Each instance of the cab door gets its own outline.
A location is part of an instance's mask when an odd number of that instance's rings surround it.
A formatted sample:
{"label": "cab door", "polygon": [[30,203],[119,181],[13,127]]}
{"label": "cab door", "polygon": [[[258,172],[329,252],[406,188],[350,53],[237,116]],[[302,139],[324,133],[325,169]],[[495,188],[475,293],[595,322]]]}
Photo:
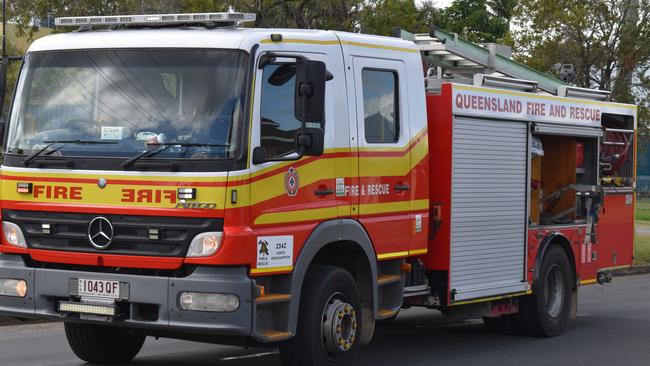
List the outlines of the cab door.
{"label": "cab door", "polygon": [[[263,147],[268,158],[288,158],[289,161],[256,163],[251,160],[250,197],[251,227],[255,232],[257,243],[257,268],[252,269],[252,273],[290,271],[307,237],[320,222],[336,218],[338,214],[336,195],[336,171],[335,160],[329,157],[335,138],[333,96],[336,81],[343,82],[339,69],[329,65],[327,54],[311,52],[306,49],[289,49],[284,48],[260,51],[256,65],[255,106],[253,113],[250,155],[256,147]],[[325,102],[325,120],[322,125],[325,133],[325,153],[320,156],[309,156],[297,159],[295,136],[302,124],[295,116],[294,94],[296,89],[296,68],[295,59],[283,57],[265,65],[259,65],[259,60],[269,53],[304,56],[311,60],[325,62],[334,79],[326,83]],[[315,127],[314,123],[309,122],[308,127]],[[280,256],[275,249],[283,251]]]}
{"label": "cab door", "polygon": [[410,217],[411,203],[411,183],[410,135],[405,68],[402,61],[355,57],[353,58],[357,114],[359,157],[358,161],[359,183],[358,191],[359,201],[359,219],[368,232],[375,246],[379,260],[408,255],[411,233]]}

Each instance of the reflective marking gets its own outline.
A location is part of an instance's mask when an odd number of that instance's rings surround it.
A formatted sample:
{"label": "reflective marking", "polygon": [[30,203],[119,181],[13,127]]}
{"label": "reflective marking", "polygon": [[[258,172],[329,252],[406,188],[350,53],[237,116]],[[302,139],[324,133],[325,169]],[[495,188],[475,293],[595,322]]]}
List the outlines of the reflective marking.
{"label": "reflective marking", "polygon": [[250,271],[251,274],[269,273],[274,272],[288,272],[293,270],[293,266],[288,266],[286,267],[282,267],[262,268],[252,268]]}
{"label": "reflective marking", "polygon": [[243,359],[247,359],[263,357],[273,355],[279,354],[279,351],[275,351],[269,352],[265,352],[253,354],[239,356],[225,357],[220,359],[220,361],[230,361]]}

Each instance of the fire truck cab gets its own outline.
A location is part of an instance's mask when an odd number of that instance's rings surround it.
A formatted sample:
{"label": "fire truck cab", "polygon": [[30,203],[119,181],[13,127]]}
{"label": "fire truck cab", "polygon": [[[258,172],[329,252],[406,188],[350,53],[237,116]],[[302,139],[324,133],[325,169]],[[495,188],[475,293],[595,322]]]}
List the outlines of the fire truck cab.
{"label": "fire truck cab", "polygon": [[604,269],[632,263],[636,107],[608,102],[602,93],[571,87],[540,76],[541,82],[522,80],[514,63],[486,48],[488,62],[469,57],[462,40],[439,33],[411,36],[408,40],[331,31],[243,28],[240,23],[254,20],[254,14],[225,13],[59,18],[57,25],[81,27],[75,32],[48,36],[34,42],[25,56],[5,133],[1,177],[0,314],[65,321],[66,336],[77,357],[92,363],[121,363],[136,357],[147,335],[235,345],[279,345],[286,365],[352,364],[361,346],[371,341],[376,321],[396,317],[400,309],[418,305],[451,314],[481,315],[489,329],[516,328],[526,335],[559,336],[576,307],[578,286],[611,280]]}

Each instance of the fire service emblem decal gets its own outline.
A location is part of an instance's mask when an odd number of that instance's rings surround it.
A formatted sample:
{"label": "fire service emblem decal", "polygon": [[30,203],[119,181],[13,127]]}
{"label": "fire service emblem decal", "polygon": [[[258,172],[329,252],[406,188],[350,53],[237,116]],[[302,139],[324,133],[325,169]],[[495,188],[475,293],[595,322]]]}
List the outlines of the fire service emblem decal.
{"label": "fire service emblem decal", "polygon": [[292,197],[297,195],[299,187],[299,178],[298,173],[294,167],[290,167],[288,171],[286,172],[285,177],[285,189],[288,196]]}

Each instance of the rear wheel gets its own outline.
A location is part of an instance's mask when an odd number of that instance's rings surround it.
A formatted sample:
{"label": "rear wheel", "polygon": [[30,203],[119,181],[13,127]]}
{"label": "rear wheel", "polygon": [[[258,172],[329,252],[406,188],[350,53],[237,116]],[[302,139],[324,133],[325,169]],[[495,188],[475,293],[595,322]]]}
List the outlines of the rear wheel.
{"label": "rear wheel", "polygon": [[133,359],[139,352],[142,347],[146,337],[145,335],[129,329],[98,325],[71,323],[64,324],[67,339],[70,346],[76,356],[85,361],[92,364],[118,364],[127,362]]}
{"label": "rear wheel", "polygon": [[565,251],[560,246],[552,246],[545,255],[540,268],[539,278],[533,285],[533,295],[520,299],[520,312],[516,317],[517,327],[523,334],[544,337],[553,337],[562,333],[566,328],[571,309],[573,290],[571,267]]}
{"label": "rear wheel", "polygon": [[297,333],[293,338],[281,345],[280,349],[284,366],[290,366],[353,365],[359,351],[362,320],[360,301],[357,286],[351,275],[345,270],[337,267],[317,265],[311,268],[306,276],[301,297]]}

